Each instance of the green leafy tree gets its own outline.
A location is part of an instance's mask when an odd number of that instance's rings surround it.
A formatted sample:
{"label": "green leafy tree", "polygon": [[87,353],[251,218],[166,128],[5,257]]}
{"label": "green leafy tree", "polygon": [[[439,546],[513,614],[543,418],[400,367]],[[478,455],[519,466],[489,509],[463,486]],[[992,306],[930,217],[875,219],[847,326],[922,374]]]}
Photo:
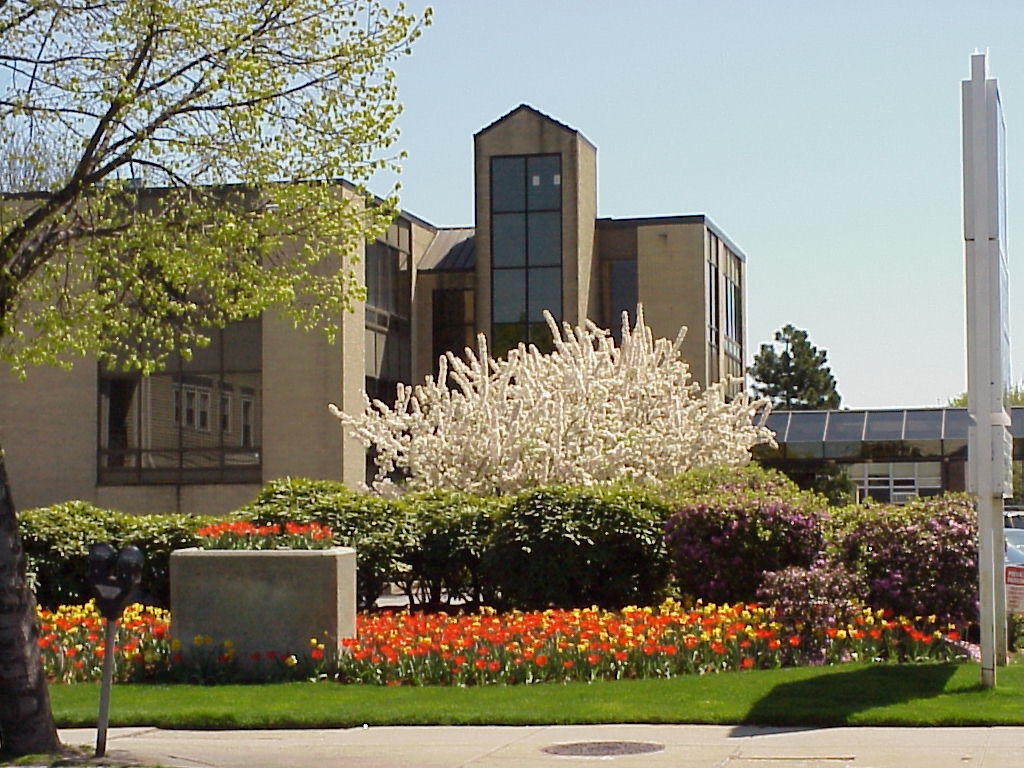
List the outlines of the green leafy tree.
{"label": "green leafy tree", "polygon": [[783,410],[833,409],[840,407],[841,396],[836,390],[836,382],[828,366],[826,350],[820,350],[810,343],[807,332],[789,324],[774,333],[774,343],[762,344],[748,372],[754,380],[753,390],[758,397],[767,398],[774,409]]}
{"label": "green leafy tree", "polygon": [[[127,369],[154,370],[171,354],[205,344],[207,330],[275,307],[301,327],[332,327],[361,291],[346,255],[355,244],[382,231],[394,213],[394,197],[367,206],[364,185],[380,170],[397,170],[395,119],[400,111],[392,62],[408,50],[426,20],[379,0],[0,0],[0,138],[17,137],[5,146],[56,146],[68,165],[54,169],[29,168],[47,183],[38,193],[12,194],[26,183],[8,184],[0,205],[0,358],[22,375],[34,364],[65,364],[84,354]],[[35,642],[34,601],[26,583],[14,507],[0,460],[0,746],[8,755],[52,751],[58,743]]]}
{"label": "green leafy tree", "polygon": [[[1006,401],[1009,406],[1020,406],[1024,405],[1024,381],[1008,388],[1006,395]],[[949,399],[948,404],[949,407],[968,407],[968,393],[965,391]]]}

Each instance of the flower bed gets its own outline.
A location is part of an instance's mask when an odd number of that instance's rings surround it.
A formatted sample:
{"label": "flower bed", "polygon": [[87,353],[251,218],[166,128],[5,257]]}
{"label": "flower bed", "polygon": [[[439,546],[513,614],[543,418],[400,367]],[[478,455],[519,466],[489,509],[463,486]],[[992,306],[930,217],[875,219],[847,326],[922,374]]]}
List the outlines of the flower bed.
{"label": "flower bed", "polygon": [[[498,614],[488,609],[469,615],[391,613],[358,616],[358,637],[345,642],[345,652],[335,657],[330,646],[312,638],[305,654],[281,654],[271,647],[246,659],[259,666],[266,680],[325,678],[346,682],[394,685],[465,685],[659,677],[804,664],[813,659],[831,664],[846,661],[942,661],[961,658],[958,633],[950,626],[939,627],[927,617],[887,618],[880,612],[865,610],[846,625],[821,630],[812,653],[805,638],[775,622],[773,610],[753,605],[698,605],[689,609],[669,600],[659,607],[627,608],[620,612],[587,609]],[[115,669],[117,681],[168,681],[224,682],[237,679],[237,657],[230,643],[215,645],[205,636],[194,637],[189,659],[183,655],[181,645],[167,638],[168,613],[134,606],[126,612]],[[98,679],[103,653],[98,613],[88,606],[66,606],[55,612],[40,611],[43,633],[40,643],[49,676],[56,681],[75,682]]]}
{"label": "flower bed", "polygon": [[333,546],[332,532],[330,528],[314,522],[303,524],[287,522],[283,526],[275,524],[259,525],[244,521],[235,521],[212,524],[195,530],[200,549],[256,550],[279,549],[327,549]]}

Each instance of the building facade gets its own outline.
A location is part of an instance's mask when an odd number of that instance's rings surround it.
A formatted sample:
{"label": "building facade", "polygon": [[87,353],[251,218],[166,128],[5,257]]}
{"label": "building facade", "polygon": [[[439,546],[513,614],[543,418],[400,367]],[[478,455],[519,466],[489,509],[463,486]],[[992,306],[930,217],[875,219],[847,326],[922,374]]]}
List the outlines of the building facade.
{"label": "building facade", "polygon": [[702,385],[744,375],[745,255],[704,214],[618,219],[597,217],[597,150],[580,132],[522,104],[474,136],[475,223],[473,227],[443,228],[402,212],[384,235],[357,254],[368,292],[363,310],[340,318],[341,332],[333,345],[316,333],[302,334],[273,313],[214,332],[211,345],[149,377],[107,371],[85,360],[71,370],[33,369],[24,383],[5,374],[0,384],[3,439],[16,503],[25,508],[76,499],[133,512],[224,512],[250,500],[267,480],[288,475],[338,479],[355,486],[366,477],[366,449],[345,435],[326,409],[330,402],[351,413],[362,409],[362,395],[393,401],[397,382],[416,383],[436,371],[439,355],[474,345],[477,333],[485,333],[493,354],[500,355],[522,342],[549,350],[552,341],[542,311],[575,325],[588,318],[618,334],[622,313],[643,302],[647,322],[657,336],[674,337],[682,325],[688,327],[683,352],[695,380]]}

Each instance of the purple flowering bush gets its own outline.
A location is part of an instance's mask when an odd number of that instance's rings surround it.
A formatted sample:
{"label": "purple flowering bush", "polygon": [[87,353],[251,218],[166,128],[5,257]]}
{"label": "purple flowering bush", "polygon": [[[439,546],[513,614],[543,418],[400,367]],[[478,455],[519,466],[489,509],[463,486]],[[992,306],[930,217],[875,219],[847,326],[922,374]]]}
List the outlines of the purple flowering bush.
{"label": "purple flowering bush", "polygon": [[935,615],[940,622],[968,622],[977,620],[977,523],[973,499],[965,494],[947,494],[915,500],[903,505],[872,504],[835,509],[831,522],[831,554],[836,561],[863,578],[868,589],[863,601],[872,607],[891,610],[897,615]]}
{"label": "purple flowering bush", "polygon": [[810,567],[823,547],[823,523],[828,517],[828,507],[823,497],[798,490],[774,478],[766,478],[766,482],[756,482],[756,477],[744,473],[732,481],[727,475],[714,487],[679,505],[666,524],[666,544],[672,560],[677,587],[682,594],[715,602],[753,601],[764,573],[794,566]]}
{"label": "purple flowering bush", "polygon": [[807,652],[823,654],[825,639],[829,637],[829,630],[845,627],[854,622],[864,607],[863,600],[867,590],[862,578],[841,565],[821,557],[809,567],[791,566],[778,571],[765,572],[756,594],[758,603],[774,606],[777,621],[782,624],[786,633],[799,635],[802,639],[801,647]]}

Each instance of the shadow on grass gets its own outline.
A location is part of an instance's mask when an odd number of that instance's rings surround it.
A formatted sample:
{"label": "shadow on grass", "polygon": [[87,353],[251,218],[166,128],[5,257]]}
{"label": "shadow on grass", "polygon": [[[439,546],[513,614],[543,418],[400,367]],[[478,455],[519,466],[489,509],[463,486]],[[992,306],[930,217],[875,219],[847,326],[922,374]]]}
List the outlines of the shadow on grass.
{"label": "shadow on grass", "polygon": [[852,715],[861,711],[941,695],[957,668],[956,664],[930,664],[926,665],[877,665],[776,685],[769,693],[753,704],[743,719],[743,725],[732,730],[731,736],[750,736],[757,730],[749,726],[784,726],[795,728],[849,725]]}

